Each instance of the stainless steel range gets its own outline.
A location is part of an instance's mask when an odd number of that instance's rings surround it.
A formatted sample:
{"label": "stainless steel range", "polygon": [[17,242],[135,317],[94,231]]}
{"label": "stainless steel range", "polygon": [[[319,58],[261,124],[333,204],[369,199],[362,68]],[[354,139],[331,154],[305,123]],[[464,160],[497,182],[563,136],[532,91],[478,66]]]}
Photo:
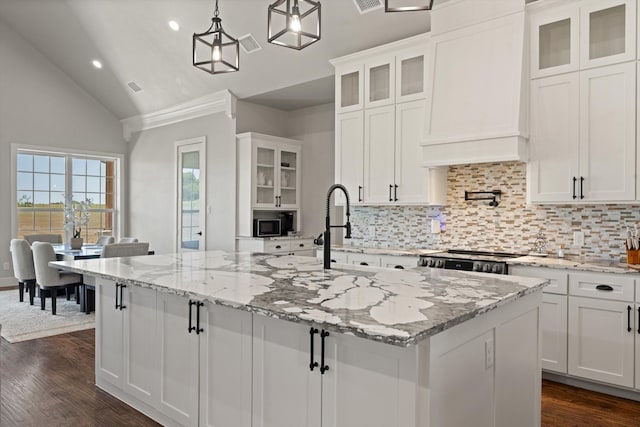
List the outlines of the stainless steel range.
{"label": "stainless steel range", "polygon": [[425,267],[451,269],[499,274],[508,274],[507,259],[523,256],[522,254],[461,250],[449,250],[445,252],[426,255],[421,255],[418,263],[418,267]]}

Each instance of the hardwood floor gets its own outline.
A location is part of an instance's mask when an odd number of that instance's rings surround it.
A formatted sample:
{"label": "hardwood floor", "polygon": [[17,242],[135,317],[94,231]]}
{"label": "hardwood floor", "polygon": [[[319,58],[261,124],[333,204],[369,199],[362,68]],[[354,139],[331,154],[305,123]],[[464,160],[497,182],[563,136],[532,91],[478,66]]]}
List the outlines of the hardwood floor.
{"label": "hardwood floor", "polygon": [[[0,340],[0,426],[6,427],[21,426],[158,426],[155,422],[94,386],[94,330],[89,330],[13,344]],[[544,380],[542,402],[542,427],[640,426],[640,402],[621,399]]]}
{"label": "hardwood floor", "polygon": [[11,344],[2,338],[0,345],[0,427],[24,426],[159,426],[155,422],[94,386],[94,330],[87,330],[58,336]]}

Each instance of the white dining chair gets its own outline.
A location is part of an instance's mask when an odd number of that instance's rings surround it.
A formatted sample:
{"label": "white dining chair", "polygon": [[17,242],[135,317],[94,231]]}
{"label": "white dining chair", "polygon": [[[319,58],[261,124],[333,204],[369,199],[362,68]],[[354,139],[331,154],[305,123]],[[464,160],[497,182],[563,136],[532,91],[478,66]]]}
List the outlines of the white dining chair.
{"label": "white dining chair", "polygon": [[101,245],[103,246],[107,244],[115,243],[115,238],[112,236],[99,236],[96,242],[97,245]]}
{"label": "white dining chair", "polygon": [[34,304],[36,277],[32,252],[28,242],[22,239],[12,239],[10,242],[10,249],[13,265],[14,277],[18,280],[19,290],[19,301],[24,302],[24,291],[26,286],[29,297],[30,306]]}
{"label": "white dining chair", "polygon": [[132,237],[123,237],[119,239],[118,243],[136,243],[138,242],[138,238]]}
{"label": "white dining chair", "polygon": [[53,244],[59,244],[63,243],[62,240],[62,236],[59,234],[34,234],[30,235],[25,235],[24,238],[31,246],[35,242],[47,242]]}
{"label": "white dining chair", "polygon": [[42,242],[34,242],[32,246],[33,258],[37,283],[40,289],[41,309],[45,309],[47,293],[51,296],[52,304],[52,314],[56,315],[56,298],[58,289],[66,288],[67,292],[67,299],[69,299],[69,290],[82,286],[83,282],[83,278],[81,274],[61,271],[53,267],[49,267],[49,262],[56,261],[56,256],[53,248],[50,243]]}
{"label": "white dining chair", "polygon": [[118,243],[108,244],[103,247],[102,254],[102,258],[123,257],[135,256],[148,255],[149,251],[149,243],[145,242],[137,242],[133,243]]}

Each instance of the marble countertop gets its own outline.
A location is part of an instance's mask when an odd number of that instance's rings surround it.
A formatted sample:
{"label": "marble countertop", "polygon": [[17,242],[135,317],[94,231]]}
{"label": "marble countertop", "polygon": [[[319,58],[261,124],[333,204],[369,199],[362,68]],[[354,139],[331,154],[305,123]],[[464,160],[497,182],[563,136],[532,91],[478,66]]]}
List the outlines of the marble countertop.
{"label": "marble countertop", "polygon": [[70,271],[108,279],[115,279],[133,285],[151,288],[273,317],[310,324],[318,324],[323,328],[400,346],[408,346],[495,308],[541,289],[547,282],[539,279],[437,269],[412,269],[402,270],[341,265],[337,263],[332,270],[323,270],[321,261],[313,257],[285,256],[210,251],[177,254],[53,262],[49,264]]}
{"label": "marble countertop", "polygon": [[[356,253],[378,255],[410,256],[430,255],[431,254],[444,252],[443,250],[435,249],[411,249],[389,248],[368,247],[364,247],[344,245],[332,245],[330,250],[341,252]],[[320,245],[316,250],[323,250]]]}
{"label": "marble countertop", "polygon": [[583,271],[612,273],[623,274],[636,274],[640,273],[640,264],[633,268],[625,263],[607,260],[576,258],[560,258],[553,256],[542,257],[529,255],[508,260],[507,263],[510,265],[516,265],[540,267],[553,268],[559,268]]}

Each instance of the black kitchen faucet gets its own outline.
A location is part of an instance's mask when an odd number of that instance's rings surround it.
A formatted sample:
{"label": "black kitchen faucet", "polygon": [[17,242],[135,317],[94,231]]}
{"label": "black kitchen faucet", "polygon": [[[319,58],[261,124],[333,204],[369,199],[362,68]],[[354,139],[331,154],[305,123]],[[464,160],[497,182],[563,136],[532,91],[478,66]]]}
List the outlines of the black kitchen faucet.
{"label": "black kitchen faucet", "polygon": [[[326,225],[323,242],[324,246],[323,250],[324,258],[324,269],[331,269],[331,256],[330,252],[331,248],[331,237],[330,228],[346,228],[346,233],[345,238],[350,239],[351,237],[351,225],[349,221],[350,213],[350,205],[348,192],[344,186],[340,184],[334,184],[328,190],[326,202],[326,219],[325,221]],[[342,225],[330,225],[330,198],[332,194],[337,188],[344,192],[346,200],[346,224]]]}

